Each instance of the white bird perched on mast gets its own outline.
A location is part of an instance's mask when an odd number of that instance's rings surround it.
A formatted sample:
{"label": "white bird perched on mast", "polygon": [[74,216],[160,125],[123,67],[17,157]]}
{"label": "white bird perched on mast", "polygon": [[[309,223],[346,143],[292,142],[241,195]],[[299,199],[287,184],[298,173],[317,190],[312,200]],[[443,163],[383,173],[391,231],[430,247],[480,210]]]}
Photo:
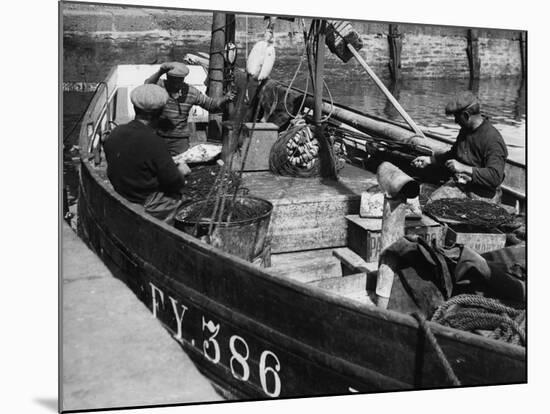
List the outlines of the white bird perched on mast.
{"label": "white bird perched on mast", "polygon": [[271,21],[271,18],[264,36],[264,40],[258,41],[254,46],[249,54],[246,67],[248,75],[259,81],[266,79],[269,75],[273,67],[275,60],[275,52],[273,34],[272,28],[274,19]]}

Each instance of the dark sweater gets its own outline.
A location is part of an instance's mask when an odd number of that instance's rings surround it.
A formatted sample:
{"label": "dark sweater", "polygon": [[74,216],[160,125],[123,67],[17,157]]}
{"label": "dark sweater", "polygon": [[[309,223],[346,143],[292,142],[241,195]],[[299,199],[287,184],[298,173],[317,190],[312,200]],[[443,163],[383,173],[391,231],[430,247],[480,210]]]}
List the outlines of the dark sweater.
{"label": "dark sweater", "polygon": [[104,148],[108,165],[107,173],[110,181],[117,192],[130,201],[142,204],[150,194],[160,191],[169,194],[177,193],[183,187],[183,178],[161,138],[157,136],[152,128],[138,121],[134,120],[127,124],[116,127],[104,143]]}
{"label": "dark sweater", "polygon": [[508,154],[506,145],[501,135],[486,118],[481,125],[473,131],[469,131],[461,128],[456,141],[448,152],[436,156],[437,162],[441,164],[450,159],[455,159],[462,163],[473,167],[473,171],[472,180],[465,187],[465,191],[470,191],[482,197],[493,197],[497,188],[500,186],[504,179],[504,174],[505,162]]}

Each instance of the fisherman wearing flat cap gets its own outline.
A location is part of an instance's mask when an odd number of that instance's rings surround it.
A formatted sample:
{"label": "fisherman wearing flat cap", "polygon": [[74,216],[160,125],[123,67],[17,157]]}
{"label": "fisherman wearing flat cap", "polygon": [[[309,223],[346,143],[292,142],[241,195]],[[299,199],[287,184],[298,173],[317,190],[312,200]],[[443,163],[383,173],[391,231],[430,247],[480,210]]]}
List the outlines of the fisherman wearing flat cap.
{"label": "fisherman wearing flat cap", "polygon": [[445,167],[453,178],[443,186],[433,192],[430,198],[432,200],[451,197],[469,197],[499,203],[501,194],[500,186],[504,179],[504,172],[505,162],[508,154],[506,145],[501,135],[489,121],[481,115],[479,99],[469,91],[458,93],[446,106],[445,111],[446,115],[453,115],[455,121],[461,128],[455,142],[449,151],[431,156],[421,156],[414,159],[412,165],[421,168],[431,164]]}
{"label": "fisherman wearing flat cap", "polygon": [[136,87],[131,93],[130,98],[135,111],[135,119],[127,124],[117,126],[105,141],[104,146],[107,162],[107,175],[114,188],[118,193],[131,202],[145,206],[145,211],[162,220],[169,218],[174,213],[181,203],[181,193],[184,183],[184,176],[190,172],[189,167],[183,162],[176,165],[162,139],[155,132],[162,111],[168,100],[168,93],[158,85],[147,84]]}
{"label": "fisherman wearing flat cap", "polygon": [[[157,84],[165,88],[169,95],[168,101],[162,113],[157,130],[157,132],[165,141],[172,156],[177,155],[187,150],[189,146],[189,139],[190,133],[188,125],[188,119],[189,113],[193,105],[197,105],[205,109],[210,112],[221,110],[223,105],[228,101],[233,100],[234,96],[233,92],[227,93],[223,98],[211,98],[203,94],[196,88],[184,82],[185,77],[189,74],[189,69],[185,64],[178,62],[168,62],[161,65],[160,69],[145,81],[146,84]],[[166,79],[164,80],[159,78],[166,73]]]}

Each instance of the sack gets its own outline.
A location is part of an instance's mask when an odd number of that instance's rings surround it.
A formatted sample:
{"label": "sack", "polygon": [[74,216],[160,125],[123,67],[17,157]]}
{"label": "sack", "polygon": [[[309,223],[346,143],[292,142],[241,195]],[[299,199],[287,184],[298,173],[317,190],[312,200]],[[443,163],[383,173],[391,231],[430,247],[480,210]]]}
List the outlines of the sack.
{"label": "sack", "polygon": [[[405,313],[418,312],[429,318],[438,307],[451,297],[453,286],[452,274],[453,264],[433,241],[431,245],[418,236],[407,236],[398,240],[382,252],[380,261],[391,262],[395,264],[392,268],[396,275],[392,287],[388,308],[394,310]],[[391,254],[392,260],[387,259]]]}

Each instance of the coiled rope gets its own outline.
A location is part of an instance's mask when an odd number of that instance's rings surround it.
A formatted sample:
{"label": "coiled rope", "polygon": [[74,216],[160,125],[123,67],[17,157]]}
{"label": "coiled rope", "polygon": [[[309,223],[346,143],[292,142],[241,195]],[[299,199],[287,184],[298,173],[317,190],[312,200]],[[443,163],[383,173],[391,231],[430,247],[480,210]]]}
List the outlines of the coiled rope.
{"label": "coiled rope", "polygon": [[464,294],[453,297],[439,307],[434,313],[431,320],[440,324],[457,329],[474,332],[480,330],[491,331],[490,338],[518,345],[525,346],[526,342],[525,323],[526,323],[525,310],[520,310],[504,305],[496,300],[476,295],[472,295]]}

